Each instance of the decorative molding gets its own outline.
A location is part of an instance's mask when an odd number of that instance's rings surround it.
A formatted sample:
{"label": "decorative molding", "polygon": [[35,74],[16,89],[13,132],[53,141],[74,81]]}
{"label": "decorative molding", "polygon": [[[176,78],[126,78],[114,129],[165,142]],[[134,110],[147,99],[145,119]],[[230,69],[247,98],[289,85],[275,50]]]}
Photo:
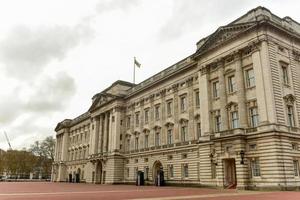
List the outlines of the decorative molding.
{"label": "decorative molding", "polygon": [[296,100],[296,98],[293,94],[289,94],[283,97],[283,98],[286,103],[286,104],[291,105],[293,105]]}

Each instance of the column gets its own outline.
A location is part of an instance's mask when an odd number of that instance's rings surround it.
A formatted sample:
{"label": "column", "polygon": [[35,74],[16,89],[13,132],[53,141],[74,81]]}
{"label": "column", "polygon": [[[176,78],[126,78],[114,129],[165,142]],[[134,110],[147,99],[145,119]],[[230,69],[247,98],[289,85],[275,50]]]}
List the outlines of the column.
{"label": "column", "polygon": [[112,146],[112,151],[114,151],[119,150],[120,144],[121,127],[121,108],[118,108],[118,107],[113,110],[115,110],[114,114],[115,120],[113,123],[112,121],[111,134],[113,136],[111,142],[110,142]]}
{"label": "column", "polygon": [[94,154],[97,154],[98,152],[99,135],[99,128],[100,122],[100,118],[101,117],[97,116],[94,118],[95,122],[94,125],[95,123],[95,133],[94,142],[93,140],[94,145],[93,150]]}
{"label": "column", "polygon": [[224,74],[224,60],[222,60],[218,62],[218,67],[219,67],[218,71],[219,83],[219,89],[220,101],[220,105],[221,123],[222,123],[221,126],[222,126],[221,130],[227,130],[229,129],[228,120],[228,113],[226,108],[227,102],[227,97],[226,82]]}
{"label": "column", "polygon": [[91,118],[90,123],[90,127],[89,142],[89,156],[93,154],[93,148],[94,134],[94,127],[93,129],[94,125],[93,118]]}
{"label": "column", "polygon": [[113,139],[115,135],[112,134],[112,132],[113,126],[112,128],[113,120],[113,112],[111,109],[109,112],[109,116],[108,120],[109,118],[108,133],[108,137],[107,146],[108,152],[111,152],[112,150],[112,145]]}
{"label": "column", "polygon": [[205,66],[200,69],[198,74],[199,80],[199,84],[200,104],[200,111],[201,131],[201,136],[203,136],[210,133],[211,122],[210,118],[210,100],[211,102],[210,94],[210,90],[209,77],[208,66]]}
{"label": "column", "polygon": [[236,85],[238,104],[239,121],[241,129],[242,128],[246,128],[248,126],[246,102],[245,89],[245,83],[243,71],[242,58],[242,52],[238,52],[235,56],[235,68],[236,70],[235,75]]}
{"label": "column", "polygon": [[103,118],[101,114],[99,117],[99,132],[98,147],[98,153],[102,153],[103,139]]}
{"label": "column", "polygon": [[174,105],[173,108],[173,113],[174,123],[175,121],[173,132],[174,130],[173,136],[174,134],[174,142],[176,143],[181,141],[181,139],[179,135],[180,135],[179,133],[180,129],[179,116],[179,104],[178,87],[179,86],[178,84],[174,84],[172,87],[172,88],[174,92],[174,97],[173,101]]}
{"label": "column", "polygon": [[109,126],[108,128],[109,124],[109,114],[107,111],[105,114],[104,126],[104,130],[103,145],[103,152],[107,152],[108,149],[107,148],[108,132]]}
{"label": "column", "polygon": [[253,53],[252,54],[252,59],[254,72],[255,76],[255,80],[257,99],[258,108],[259,114],[260,124],[266,124],[272,122],[276,123],[275,122],[274,118],[276,117],[274,110],[273,102],[272,100],[273,96],[272,93],[272,89],[270,67],[268,57],[268,49],[266,41],[263,41],[261,45],[261,50],[260,52],[258,47],[255,48]]}

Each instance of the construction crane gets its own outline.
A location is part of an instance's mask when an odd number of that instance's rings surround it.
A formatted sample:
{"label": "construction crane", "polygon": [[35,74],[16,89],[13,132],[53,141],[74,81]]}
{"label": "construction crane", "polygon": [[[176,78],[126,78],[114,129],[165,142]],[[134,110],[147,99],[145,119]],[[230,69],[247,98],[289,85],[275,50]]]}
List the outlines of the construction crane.
{"label": "construction crane", "polygon": [[9,149],[7,150],[12,150],[12,148],[8,137],[6,132],[4,130],[4,134],[6,138],[7,142],[9,146]]}

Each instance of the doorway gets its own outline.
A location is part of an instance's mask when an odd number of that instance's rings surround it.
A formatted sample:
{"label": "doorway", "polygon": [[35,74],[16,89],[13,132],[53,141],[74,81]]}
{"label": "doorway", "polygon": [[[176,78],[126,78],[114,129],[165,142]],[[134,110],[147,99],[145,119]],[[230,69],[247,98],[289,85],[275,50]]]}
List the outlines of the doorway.
{"label": "doorway", "polygon": [[223,163],[224,169],[224,188],[231,189],[235,189],[237,184],[236,177],[236,170],[235,159],[224,159]]}
{"label": "doorway", "polygon": [[96,167],[96,176],[95,181],[96,179],[95,183],[97,184],[101,184],[102,176],[102,165],[101,161],[98,161]]}
{"label": "doorway", "polygon": [[164,178],[163,167],[160,161],[156,161],[153,166],[153,184],[157,186],[162,186],[164,182]]}

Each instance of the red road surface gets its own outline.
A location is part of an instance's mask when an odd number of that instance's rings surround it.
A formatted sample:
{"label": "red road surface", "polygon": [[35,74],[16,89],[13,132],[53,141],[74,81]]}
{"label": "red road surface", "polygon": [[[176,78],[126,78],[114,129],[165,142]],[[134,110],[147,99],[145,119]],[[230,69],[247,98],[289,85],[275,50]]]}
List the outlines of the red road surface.
{"label": "red road surface", "polygon": [[57,183],[29,183],[23,182],[19,183],[5,182],[0,182],[0,200],[45,200],[80,200],[84,199],[93,200],[122,200],[126,199],[153,200],[173,200],[178,199],[183,200],[187,199],[214,200],[300,200],[300,192],[266,192],[244,191],[197,188],[175,187],[164,187],[144,186],[140,187],[129,185],[105,185],[83,184]]}

